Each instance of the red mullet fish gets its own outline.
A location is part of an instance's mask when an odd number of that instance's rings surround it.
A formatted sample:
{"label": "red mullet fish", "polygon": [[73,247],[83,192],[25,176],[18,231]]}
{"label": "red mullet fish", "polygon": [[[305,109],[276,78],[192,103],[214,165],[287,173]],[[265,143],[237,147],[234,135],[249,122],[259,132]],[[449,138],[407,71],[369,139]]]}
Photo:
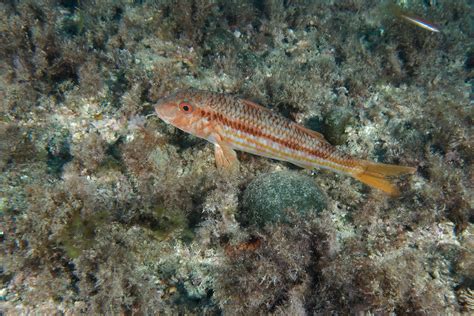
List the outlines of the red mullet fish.
{"label": "red mullet fish", "polygon": [[385,178],[389,176],[395,176],[414,173],[417,168],[371,162],[354,158],[339,151],[325,140],[324,136],[317,132],[306,128],[294,122],[276,114],[270,110],[252,102],[229,95],[197,90],[183,90],[159,101],[155,106],[156,113],[162,120],[186,132],[214,143],[216,163],[220,169],[234,170],[238,169],[238,161],[235,150],[243,151],[258,155],[288,162],[307,169],[324,168],[347,174],[364,183],[380,190],[392,196],[399,195],[399,189]]}

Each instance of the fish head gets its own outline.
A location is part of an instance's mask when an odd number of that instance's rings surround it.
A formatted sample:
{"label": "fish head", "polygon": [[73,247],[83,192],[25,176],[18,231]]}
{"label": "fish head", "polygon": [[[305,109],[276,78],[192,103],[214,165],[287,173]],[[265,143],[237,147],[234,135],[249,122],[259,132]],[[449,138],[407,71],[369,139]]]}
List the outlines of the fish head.
{"label": "fish head", "polygon": [[162,99],[157,102],[154,107],[158,117],[167,123],[172,125],[186,132],[199,136],[201,127],[201,117],[200,113],[204,106],[199,98],[187,91],[181,91]]}

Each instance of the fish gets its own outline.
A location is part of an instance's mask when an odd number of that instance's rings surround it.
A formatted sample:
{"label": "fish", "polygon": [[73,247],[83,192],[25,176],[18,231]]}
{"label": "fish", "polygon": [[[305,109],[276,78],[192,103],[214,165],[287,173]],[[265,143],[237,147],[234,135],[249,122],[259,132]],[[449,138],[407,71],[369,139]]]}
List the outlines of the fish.
{"label": "fish", "polygon": [[400,14],[400,17],[424,29],[428,30],[432,32],[439,33],[440,31],[441,30],[432,23],[420,18],[416,17],[409,16],[404,14]]}
{"label": "fish", "polygon": [[390,4],[387,8],[390,13],[397,17],[405,20],[415,25],[424,29],[432,32],[439,33],[441,29],[434,24],[407,12],[403,10],[399,7],[393,4]]}
{"label": "fish", "polygon": [[287,162],[306,169],[312,169],[322,168],[349,175],[367,185],[394,197],[400,195],[400,191],[387,177],[414,173],[417,168],[379,163],[355,158],[342,152],[328,142],[322,134],[307,128],[293,121],[251,101],[228,94],[192,89],[179,91],[167,97],[161,99],[153,106],[158,117],[165,122],[183,131],[208,141],[214,145],[214,151],[217,168],[221,171],[232,173],[238,172],[239,166],[236,150]]}

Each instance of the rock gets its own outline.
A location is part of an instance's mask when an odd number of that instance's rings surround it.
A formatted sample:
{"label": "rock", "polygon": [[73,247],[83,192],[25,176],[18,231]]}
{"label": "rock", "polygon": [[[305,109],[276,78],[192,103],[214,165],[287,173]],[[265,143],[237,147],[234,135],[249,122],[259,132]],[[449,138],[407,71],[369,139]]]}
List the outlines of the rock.
{"label": "rock", "polygon": [[296,172],[284,171],[267,174],[263,174],[257,177],[249,184],[244,193],[242,206],[238,218],[241,223],[252,225],[253,224],[262,226],[268,223],[287,222],[288,218],[287,213],[290,208],[302,215],[306,215],[311,211],[321,212],[326,206],[326,198],[324,193],[319,189],[311,178],[300,174]]}

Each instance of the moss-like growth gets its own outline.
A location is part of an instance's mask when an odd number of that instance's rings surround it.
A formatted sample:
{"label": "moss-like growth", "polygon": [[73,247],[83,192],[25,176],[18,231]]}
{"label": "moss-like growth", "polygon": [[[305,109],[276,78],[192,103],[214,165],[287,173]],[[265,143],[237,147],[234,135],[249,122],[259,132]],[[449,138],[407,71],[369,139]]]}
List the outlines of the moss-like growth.
{"label": "moss-like growth", "polygon": [[301,314],[304,307],[300,306],[294,313],[290,311],[293,304],[303,300],[309,291],[311,281],[308,272],[308,266],[313,262],[312,249],[316,240],[312,240],[308,218],[302,218],[300,214],[290,211],[288,217],[292,217],[292,223],[300,229],[292,229],[292,225],[270,225],[259,231],[259,247],[248,247],[236,246],[234,251],[227,252],[227,256],[221,269],[217,270],[215,285],[215,295],[224,313],[232,313],[249,315],[274,313],[278,311],[284,314]]}
{"label": "moss-like growth", "polygon": [[79,257],[83,251],[91,248],[95,242],[96,235],[96,230],[105,226],[106,223],[110,221],[111,217],[107,211],[98,211],[85,217],[82,216],[80,210],[74,212],[69,220],[69,223],[65,226],[63,231],[58,237],[58,241],[66,253],[71,259],[75,259]]}
{"label": "moss-like growth", "polygon": [[311,211],[320,212],[326,207],[326,199],[324,193],[315,185],[314,180],[306,176],[301,175],[295,172],[282,171],[268,174],[263,174],[257,177],[249,184],[244,193],[242,203],[242,208],[238,216],[241,222],[248,224],[254,224],[262,226],[268,224],[288,221],[287,212],[291,209],[296,210],[299,214],[303,216]]}
{"label": "moss-like growth", "polygon": [[192,230],[189,227],[187,218],[183,211],[171,211],[163,207],[157,206],[152,210],[151,215],[152,217],[145,216],[139,219],[144,227],[148,227],[151,231],[152,236],[161,241],[169,239],[173,235],[183,240],[188,241],[192,240],[194,235]]}
{"label": "moss-like growth", "polygon": [[72,160],[72,156],[70,152],[70,134],[66,131],[59,131],[50,138],[47,146],[48,158],[47,156],[48,171],[53,174],[57,175],[61,174],[63,170],[63,166],[67,163]]}

